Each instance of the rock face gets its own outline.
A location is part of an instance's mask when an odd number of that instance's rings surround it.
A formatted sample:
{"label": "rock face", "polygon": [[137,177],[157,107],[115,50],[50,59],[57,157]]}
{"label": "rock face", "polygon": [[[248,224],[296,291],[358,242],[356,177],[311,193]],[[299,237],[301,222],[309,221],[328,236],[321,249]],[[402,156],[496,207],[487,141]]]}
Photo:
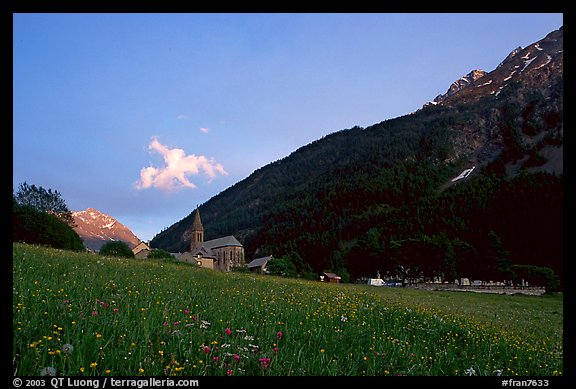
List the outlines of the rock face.
{"label": "rock face", "polygon": [[534,89],[543,94],[545,98],[555,96],[559,94],[558,86],[563,78],[563,26],[557,30],[550,33],[544,38],[524,48],[519,47],[511,51],[509,55],[492,71],[487,73],[480,70],[474,70],[467,75],[454,82],[445,94],[437,96],[429,105],[443,105],[452,106],[458,104],[475,102],[484,97],[489,96],[497,97],[507,89],[511,87],[522,89]]}
{"label": "rock face", "polygon": [[112,241],[123,241],[131,248],[135,247],[141,240],[133,234],[131,230],[112,217],[92,208],[88,208],[83,211],[73,212],[74,221],[76,225],[74,229],[84,241],[84,245],[89,249],[95,251],[99,251],[102,246],[107,242]]}
{"label": "rock face", "polygon": [[464,111],[468,118],[465,122],[452,126],[456,130],[456,136],[452,138],[453,152],[450,161],[467,158],[470,166],[482,166],[492,162],[501,156],[507,175],[514,175],[522,169],[532,172],[541,171],[556,174],[563,174],[563,126],[562,122],[563,110],[563,27],[525,48],[519,47],[511,51],[505,59],[491,72],[473,71],[453,83],[445,94],[439,95],[432,101],[424,105],[423,110],[440,109]]}
{"label": "rock face", "polygon": [[462,77],[456,81],[452,83],[450,87],[445,94],[438,95],[433,101],[436,104],[440,103],[448,97],[451,96],[469,86],[476,81],[486,75],[486,71],[475,69],[466,75]]}

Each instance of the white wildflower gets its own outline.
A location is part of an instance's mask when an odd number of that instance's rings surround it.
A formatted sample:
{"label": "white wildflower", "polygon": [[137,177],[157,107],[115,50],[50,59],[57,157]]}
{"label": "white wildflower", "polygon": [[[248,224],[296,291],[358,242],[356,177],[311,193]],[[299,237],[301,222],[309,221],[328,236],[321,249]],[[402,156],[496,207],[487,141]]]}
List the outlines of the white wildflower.
{"label": "white wildflower", "polygon": [[476,374],[475,370],[471,367],[465,370],[465,374],[468,376],[476,376]]}
{"label": "white wildflower", "polygon": [[44,368],[40,371],[40,376],[56,376],[57,371],[56,370],[54,367],[49,366]]}
{"label": "white wildflower", "polygon": [[69,354],[73,352],[74,348],[72,345],[67,343],[62,346],[62,352],[65,354]]}

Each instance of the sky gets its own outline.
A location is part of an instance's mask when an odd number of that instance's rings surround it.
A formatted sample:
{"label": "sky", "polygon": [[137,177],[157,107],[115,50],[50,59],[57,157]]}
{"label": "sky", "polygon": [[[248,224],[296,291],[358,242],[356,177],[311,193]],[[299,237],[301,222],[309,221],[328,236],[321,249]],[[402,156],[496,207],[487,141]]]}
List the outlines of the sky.
{"label": "sky", "polygon": [[451,83],[474,69],[492,71],[513,49],[534,43],[563,25],[562,13],[366,13],[188,13],[14,13],[13,18],[13,191],[23,182],[58,191],[72,212],[92,207],[115,218],[145,241],[189,215],[195,208],[261,168],[330,133],[356,126],[364,127],[414,112],[449,88]]}

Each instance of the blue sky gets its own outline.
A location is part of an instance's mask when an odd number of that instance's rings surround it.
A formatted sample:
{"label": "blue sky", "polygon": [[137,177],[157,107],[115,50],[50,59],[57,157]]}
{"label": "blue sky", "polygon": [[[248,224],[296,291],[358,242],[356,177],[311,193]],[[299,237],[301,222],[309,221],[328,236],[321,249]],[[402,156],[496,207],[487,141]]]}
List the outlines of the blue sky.
{"label": "blue sky", "polygon": [[448,88],[452,82],[474,69],[493,70],[514,48],[531,44],[563,25],[563,15],[550,13],[424,14],[299,13],[211,14],[128,13],[81,14],[13,14],[13,189],[23,182],[59,191],[72,211],[95,208],[114,217],[145,241],[153,238],[158,232],[187,216],[194,209],[258,169],[327,134],[357,125],[364,127],[413,112]]}

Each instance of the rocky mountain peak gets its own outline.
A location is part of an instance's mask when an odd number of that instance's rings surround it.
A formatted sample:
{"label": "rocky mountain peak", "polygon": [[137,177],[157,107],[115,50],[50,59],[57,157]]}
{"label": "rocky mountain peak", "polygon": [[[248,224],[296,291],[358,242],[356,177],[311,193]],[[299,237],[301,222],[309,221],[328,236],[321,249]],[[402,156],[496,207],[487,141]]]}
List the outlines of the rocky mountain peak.
{"label": "rocky mountain peak", "polygon": [[524,48],[519,47],[511,51],[505,59],[492,71],[488,73],[480,70],[474,70],[453,83],[446,93],[437,96],[432,102],[426,103],[423,107],[428,107],[441,104],[447,106],[455,104],[475,102],[484,97],[489,96],[497,98],[504,89],[511,85],[519,85],[523,87],[538,88],[545,97],[557,93],[558,80],[563,76],[563,27],[558,29],[552,32],[542,39]]}
{"label": "rocky mountain peak", "polygon": [[140,240],[130,229],[119,222],[113,217],[93,208],[88,208],[82,211],[73,212],[74,221],[76,226],[74,228],[83,241],[85,246],[91,250],[98,251],[107,241],[124,241],[131,248],[138,244]]}
{"label": "rocky mountain peak", "polygon": [[474,69],[466,75],[453,82],[449,88],[446,93],[437,96],[433,101],[433,102],[437,104],[443,101],[448,97],[453,95],[457,93],[470,85],[487,74],[484,70]]}

